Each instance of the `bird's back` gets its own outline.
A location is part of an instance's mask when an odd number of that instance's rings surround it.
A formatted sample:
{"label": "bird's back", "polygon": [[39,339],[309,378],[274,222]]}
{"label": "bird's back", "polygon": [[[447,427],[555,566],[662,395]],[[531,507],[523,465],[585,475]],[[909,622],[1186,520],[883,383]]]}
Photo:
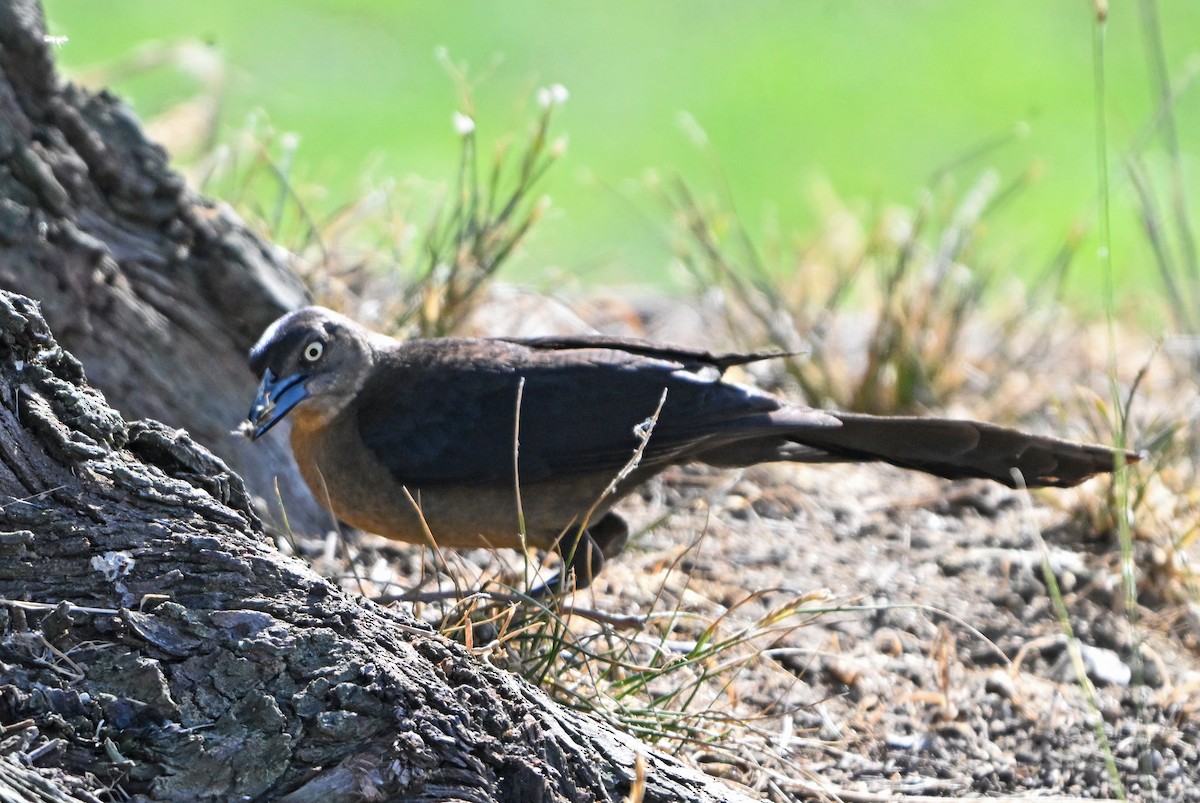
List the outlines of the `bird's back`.
{"label": "bird's back", "polygon": [[714,446],[776,432],[781,409],[816,426],[837,424],[821,412],[789,406],[773,396],[724,381],[722,357],[692,350],[630,349],[625,341],[587,338],[578,340],[422,340],[399,344],[380,357],[377,371],[359,395],[358,418],[362,441],[402,480],[420,485],[455,483],[511,483],[518,464],[522,483],[576,475],[620,471],[642,446],[642,459],[649,467],[687,461]]}

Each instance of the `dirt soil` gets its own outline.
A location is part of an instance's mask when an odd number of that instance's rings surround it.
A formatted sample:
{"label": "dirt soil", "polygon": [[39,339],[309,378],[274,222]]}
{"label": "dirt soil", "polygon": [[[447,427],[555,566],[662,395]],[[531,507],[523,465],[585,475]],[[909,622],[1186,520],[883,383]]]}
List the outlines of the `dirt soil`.
{"label": "dirt soil", "polygon": [[[1031,504],[1019,494],[983,483],[947,483],[882,466],[753,469],[712,505],[703,553],[684,566],[691,591],[719,604],[735,601],[749,588],[828,589],[831,599],[849,608],[805,622],[772,645],[773,659],[737,682],[741,705],[766,712],[777,706],[796,706],[786,730],[767,742],[778,751],[774,771],[846,790],[958,795],[1030,793],[1116,797],[1104,754],[1110,752],[1126,792],[1132,799],[1200,800],[1200,722],[1196,719],[1197,656],[1154,611],[1140,610],[1136,628],[1125,613],[1116,547],[1092,540],[1047,491]],[[1080,681],[1067,636],[1046,584],[1043,562],[1053,567],[1095,699]],[[780,591],[738,610],[747,619],[787,599]],[[672,550],[670,533],[665,528],[638,542],[640,548]],[[1103,479],[1079,492],[1103,493]],[[1095,727],[1097,713],[1104,723],[1104,745]],[[776,777],[773,785],[787,791],[785,777]],[[1132,658],[1135,638],[1144,660]],[[615,571],[609,588],[623,586]]]}
{"label": "dirt soil", "polygon": [[[822,789],[830,800],[881,800],[890,795],[959,796],[1051,795],[1116,798],[1110,758],[1130,800],[1200,801],[1200,660],[1195,649],[1193,621],[1140,605],[1135,626],[1126,615],[1117,548],[1107,540],[1095,540],[1069,513],[1078,495],[1105,493],[1107,480],[1094,480],[1081,489],[1024,495],[983,481],[950,483],[885,466],[840,465],[815,467],[769,466],[732,473],[689,468],[674,470],[623,506],[636,530],[650,524],[573,604],[603,614],[663,617],[616,631],[634,643],[655,642],[678,659],[693,653],[706,630],[720,640],[747,631],[758,635],[651,685],[650,695],[695,690],[686,709],[697,713],[699,729],[657,741],[716,774],[738,779],[776,800],[810,799]],[[379,591],[417,585],[431,591],[435,561],[421,550],[366,536],[352,547],[359,579],[345,582]],[[483,551],[446,556],[459,583],[469,587],[497,568],[493,556]],[[1045,566],[1052,566],[1077,644],[1072,646],[1046,585]],[[567,617],[581,640],[598,629],[590,616]],[[424,604],[417,611],[436,622],[446,608]],[[509,555],[508,567],[519,574],[520,563]]]}

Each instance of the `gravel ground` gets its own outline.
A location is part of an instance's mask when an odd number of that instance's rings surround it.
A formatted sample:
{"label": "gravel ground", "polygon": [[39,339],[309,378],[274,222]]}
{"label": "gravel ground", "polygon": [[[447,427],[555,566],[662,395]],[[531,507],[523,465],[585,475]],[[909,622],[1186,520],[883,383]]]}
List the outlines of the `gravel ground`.
{"label": "gravel ground", "polygon": [[[686,565],[690,590],[720,604],[750,590],[781,587],[803,592],[826,588],[832,600],[852,608],[809,620],[769,647],[773,657],[738,682],[742,705],[765,712],[791,703],[790,737],[764,744],[762,763],[780,774],[845,790],[931,794],[1053,794],[1097,798],[1117,797],[1116,774],[1130,799],[1200,800],[1200,740],[1196,695],[1200,674],[1189,623],[1172,619],[1171,607],[1136,610],[1136,626],[1126,613],[1116,546],[1087,532],[1070,514],[1071,504],[1105,489],[1104,479],[1072,492],[1040,492],[1032,498],[986,483],[948,483],[877,465],[756,469],[745,473],[726,495],[709,502],[703,555]],[[641,550],[669,550],[683,519],[638,541]],[[1073,645],[1046,585],[1044,564],[1053,568],[1075,639]],[[788,599],[785,591],[736,609],[747,620]],[[611,588],[628,587],[614,576]],[[798,685],[776,677],[786,672]],[[1080,683],[1079,666],[1091,683]]]}

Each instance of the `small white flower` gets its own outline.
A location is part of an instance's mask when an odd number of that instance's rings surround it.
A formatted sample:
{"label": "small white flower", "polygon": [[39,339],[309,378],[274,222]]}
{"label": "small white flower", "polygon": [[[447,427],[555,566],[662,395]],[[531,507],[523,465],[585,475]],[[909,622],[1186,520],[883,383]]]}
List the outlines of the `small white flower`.
{"label": "small white flower", "polygon": [[564,104],[569,98],[570,93],[562,83],[556,83],[548,87],[544,87],[538,90],[537,97],[538,104],[543,108],[548,108],[552,106]]}
{"label": "small white flower", "polygon": [[970,267],[965,264],[956,262],[952,267],[948,278],[954,283],[960,286],[967,286],[971,284],[973,277],[973,272]]}
{"label": "small white flower", "polygon": [[475,122],[471,117],[460,112],[455,112],[453,118],[454,129],[457,134],[464,137],[473,133],[475,129]]}

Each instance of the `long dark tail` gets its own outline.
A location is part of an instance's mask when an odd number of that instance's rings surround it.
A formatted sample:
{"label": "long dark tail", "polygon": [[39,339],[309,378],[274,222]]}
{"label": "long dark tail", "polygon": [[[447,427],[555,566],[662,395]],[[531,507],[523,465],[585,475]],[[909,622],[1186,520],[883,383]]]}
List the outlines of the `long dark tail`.
{"label": "long dark tail", "polygon": [[[802,423],[790,426],[783,422],[779,434],[727,444],[698,456],[701,461],[717,465],[747,465],[774,460],[801,462],[831,462],[880,461],[950,479],[985,478],[1013,487],[1074,486],[1097,474],[1114,471],[1118,452],[1105,446],[1082,444],[975,421],[914,417],[885,417],[828,411],[828,415],[840,420],[841,426],[814,426]],[[1135,463],[1142,457],[1138,452],[1121,451],[1125,463]]]}
{"label": "long dark tail", "polygon": [[[1082,444],[974,421],[911,417],[883,417],[835,412],[833,416],[842,421],[842,426],[810,430],[794,440],[804,446],[816,448],[838,459],[881,461],[947,478],[987,478],[1012,487],[1074,486],[1097,474],[1114,471],[1117,452],[1104,446]],[[1127,451],[1123,453],[1125,463],[1138,462],[1141,454]]]}

